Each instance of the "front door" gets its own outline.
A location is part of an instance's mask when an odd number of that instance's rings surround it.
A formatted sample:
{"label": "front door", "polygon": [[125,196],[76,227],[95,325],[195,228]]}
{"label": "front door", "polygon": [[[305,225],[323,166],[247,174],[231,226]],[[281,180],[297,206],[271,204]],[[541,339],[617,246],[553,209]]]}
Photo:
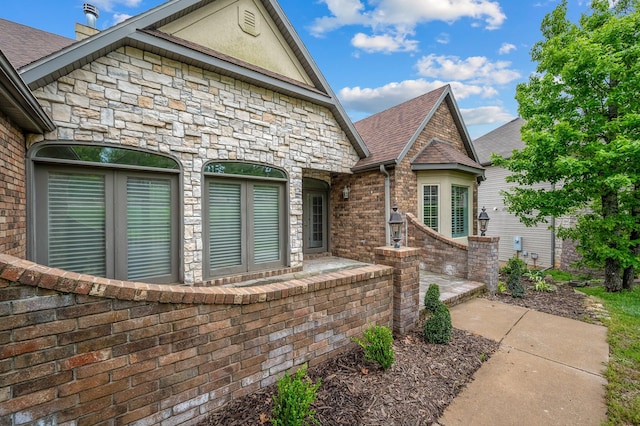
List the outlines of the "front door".
{"label": "front door", "polygon": [[323,182],[310,179],[305,179],[303,195],[304,249],[304,253],[315,253],[326,252],[328,249],[327,239],[328,231],[327,212],[328,194],[328,185]]}

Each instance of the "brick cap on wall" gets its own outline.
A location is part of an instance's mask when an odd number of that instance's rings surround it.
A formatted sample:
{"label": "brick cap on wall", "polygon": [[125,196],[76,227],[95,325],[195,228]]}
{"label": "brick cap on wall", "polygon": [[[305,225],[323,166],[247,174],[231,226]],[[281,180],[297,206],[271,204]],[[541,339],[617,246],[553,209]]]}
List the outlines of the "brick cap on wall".
{"label": "brick cap on wall", "polygon": [[395,248],[391,246],[384,246],[382,247],[378,247],[374,249],[375,255],[382,255],[390,257],[397,257],[401,258],[413,256],[417,256],[421,253],[419,248],[405,247]]}
{"label": "brick cap on wall", "polygon": [[478,242],[491,243],[495,243],[499,242],[500,238],[501,237],[495,236],[469,236],[468,239],[470,241]]}
{"label": "brick cap on wall", "polygon": [[468,250],[467,245],[454,240],[443,235],[435,231],[431,228],[423,224],[417,217],[410,213],[406,213],[407,220],[412,224],[418,228],[423,232],[427,234],[432,238],[454,247],[464,250]]}
{"label": "brick cap on wall", "polygon": [[0,287],[8,286],[10,282],[63,292],[123,300],[165,303],[200,304],[252,304],[285,298],[295,295],[358,282],[368,279],[393,275],[393,268],[380,265],[372,265],[303,278],[262,285],[230,288],[218,287],[195,287],[184,285],[149,284],[109,279],[52,268],[5,254],[0,254]]}

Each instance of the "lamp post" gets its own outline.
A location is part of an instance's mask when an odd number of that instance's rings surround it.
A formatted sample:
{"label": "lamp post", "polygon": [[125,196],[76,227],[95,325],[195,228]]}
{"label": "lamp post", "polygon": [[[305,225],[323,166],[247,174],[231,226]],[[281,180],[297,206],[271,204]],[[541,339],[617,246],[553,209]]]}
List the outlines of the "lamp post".
{"label": "lamp post", "polygon": [[490,219],[488,215],[485,210],[485,209],[484,205],[481,212],[478,217],[479,226],[480,228],[481,236],[485,236],[485,233],[487,229],[488,223]]}
{"label": "lamp post", "polygon": [[388,222],[390,226],[393,242],[394,240],[394,248],[400,248],[401,232],[402,225],[403,223],[403,219],[401,214],[397,212],[398,208],[396,204],[392,208],[393,212],[391,213],[390,218]]}

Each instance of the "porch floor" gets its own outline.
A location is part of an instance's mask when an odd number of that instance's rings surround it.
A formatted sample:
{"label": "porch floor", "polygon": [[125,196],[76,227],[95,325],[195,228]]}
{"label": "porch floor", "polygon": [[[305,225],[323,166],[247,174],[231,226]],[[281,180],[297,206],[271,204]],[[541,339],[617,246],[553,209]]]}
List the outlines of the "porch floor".
{"label": "porch floor", "polygon": [[[422,310],[423,304],[424,296],[430,284],[434,283],[438,285],[440,289],[440,300],[449,306],[453,306],[459,303],[485,291],[485,284],[447,275],[441,275],[426,271],[420,271],[420,307]],[[289,274],[225,285],[230,287],[249,286],[300,278],[364,266],[368,264],[344,258],[329,256],[324,256],[305,260],[302,271]]]}

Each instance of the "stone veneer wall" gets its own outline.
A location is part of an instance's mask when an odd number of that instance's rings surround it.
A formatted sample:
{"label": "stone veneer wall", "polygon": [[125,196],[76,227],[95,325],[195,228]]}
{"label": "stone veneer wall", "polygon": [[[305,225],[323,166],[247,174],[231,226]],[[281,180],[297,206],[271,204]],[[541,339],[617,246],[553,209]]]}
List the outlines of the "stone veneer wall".
{"label": "stone veneer wall", "polygon": [[0,167],[0,252],[20,257],[26,257],[26,204],[25,165],[24,161],[25,155],[25,138],[21,130],[12,123],[4,114],[0,113],[0,163],[3,167]]}
{"label": "stone veneer wall", "polygon": [[202,287],[143,284],[104,279],[52,269],[7,255],[0,255],[0,424],[71,424],[79,426],[99,424],[176,424],[193,425],[207,418],[207,413],[234,399],[273,383],[284,371],[307,362],[315,364],[325,360],[353,344],[350,338],[360,334],[369,323],[390,324],[392,320],[393,268],[375,265],[303,279],[245,288]]}
{"label": "stone veneer wall", "polygon": [[435,273],[454,276],[463,278],[467,278],[469,273],[468,256],[468,247],[444,236],[432,230],[419,221],[413,214],[407,213],[406,217],[408,233],[408,246],[413,247],[420,248],[422,261],[421,268]]}
{"label": "stone veneer wall", "polygon": [[202,282],[203,241],[202,228],[202,172],[205,162],[212,160],[232,160],[263,163],[286,170],[289,178],[289,208],[291,267],[300,266],[303,258],[302,181],[304,169],[335,173],[350,173],[351,168],[358,160],[358,155],[330,111],[323,107],[131,47],[123,47],[77,69],[46,86],[33,92],[57,126],[57,130],[44,136],[46,141],[102,143],[135,147],[173,155],[182,165],[184,229],[184,281],[188,284]]}

